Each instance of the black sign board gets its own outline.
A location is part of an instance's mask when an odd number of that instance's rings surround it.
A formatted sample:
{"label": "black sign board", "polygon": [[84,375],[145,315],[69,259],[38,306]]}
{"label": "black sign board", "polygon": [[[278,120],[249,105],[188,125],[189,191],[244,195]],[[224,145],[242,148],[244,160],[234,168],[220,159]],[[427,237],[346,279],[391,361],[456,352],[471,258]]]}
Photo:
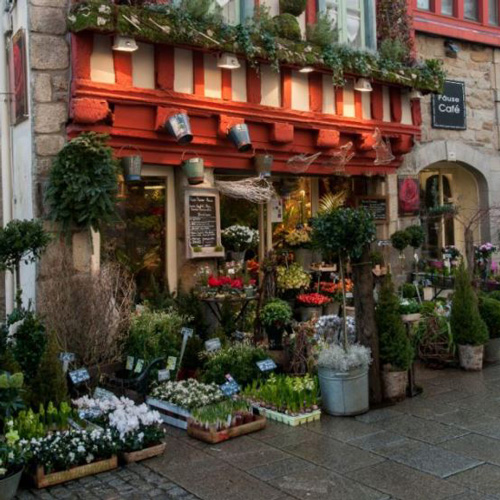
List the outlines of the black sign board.
{"label": "black sign board", "polygon": [[385,222],[388,217],[388,200],[386,196],[368,196],[364,197],[359,197],[357,201],[358,207],[363,207],[371,211],[374,217],[375,222]]}
{"label": "black sign board", "polygon": [[467,129],[466,118],[465,83],[460,81],[446,80],[444,84],[444,88],[442,94],[432,96],[432,127],[437,128],[463,130]]}
{"label": "black sign board", "polygon": [[191,247],[212,248],[217,246],[217,224],[216,197],[212,195],[189,195],[189,234]]}

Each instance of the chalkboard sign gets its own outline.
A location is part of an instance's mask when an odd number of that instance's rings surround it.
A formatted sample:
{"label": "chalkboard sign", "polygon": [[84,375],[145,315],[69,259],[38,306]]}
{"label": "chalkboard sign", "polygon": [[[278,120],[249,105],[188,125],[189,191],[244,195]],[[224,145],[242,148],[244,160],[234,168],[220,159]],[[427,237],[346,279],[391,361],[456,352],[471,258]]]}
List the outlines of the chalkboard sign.
{"label": "chalkboard sign", "polygon": [[465,83],[461,81],[446,80],[444,86],[442,94],[432,95],[432,127],[446,129],[464,130],[467,128],[466,117]]}
{"label": "chalkboard sign", "polygon": [[364,197],[359,197],[357,200],[357,206],[365,208],[372,212],[375,222],[385,222],[388,218],[388,200],[386,196],[366,196]]}
{"label": "chalkboard sign", "polygon": [[220,216],[220,207],[219,194],[217,190],[209,189],[187,190],[185,201],[186,234],[187,244],[186,246],[188,258],[197,258],[216,257],[224,255],[224,251],[221,245]]}
{"label": "chalkboard sign", "polygon": [[262,372],[269,371],[276,369],[277,367],[276,363],[270,358],[264,360],[256,362],[257,365]]}

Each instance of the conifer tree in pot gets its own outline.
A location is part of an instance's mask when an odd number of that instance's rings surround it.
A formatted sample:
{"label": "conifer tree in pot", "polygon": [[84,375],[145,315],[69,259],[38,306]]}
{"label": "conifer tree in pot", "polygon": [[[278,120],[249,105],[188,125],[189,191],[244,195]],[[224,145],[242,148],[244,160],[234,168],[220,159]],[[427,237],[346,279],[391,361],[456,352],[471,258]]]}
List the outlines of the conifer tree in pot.
{"label": "conifer tree in pot", "polygon": [[414,357],[414,351],[399,312],[399,299],[395,293],[391,275],[387,274],[380,290],[379,300],[376,310],[376,320],[379,337],[380,359],[383,368],[382,377],[384,397],[389,400],[399,400],[404,399],[408,380],[407,374]]}
{"label": "conifer tree in pot", "polygon": [[485,322],[481,317],[479,312],[477,296],[471,284],[469,276],[462,261],[458,268],[455,279],[455,290],[453,298],[450,320],[451,328],[455,341],[459,347],[459,356],[460,366],[466,370],[478,371],[482,369],[483,361],[484,346],[488,340],[488,330]]}

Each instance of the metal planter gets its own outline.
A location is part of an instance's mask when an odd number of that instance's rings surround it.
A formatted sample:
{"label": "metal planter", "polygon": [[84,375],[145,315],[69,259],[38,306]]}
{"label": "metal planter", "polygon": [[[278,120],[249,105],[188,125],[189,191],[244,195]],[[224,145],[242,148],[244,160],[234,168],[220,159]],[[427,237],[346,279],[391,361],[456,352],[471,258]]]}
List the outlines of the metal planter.
{"label": "metal planter", "polygon": [[189,116],[185,113],[179,113],[171,116],[166,120],[165,127],[169,133],[174,136],[179,144],[186,144],[191,142],[193,138],[190,125]]}
{"label": "metal planter", "polygon": [[230,128],[228,133],[228,137],[234,144],[237,148],[239,152],[246,152],[252,149],[252,146],[248,126],[245,124],[237,124]]}
{"label": "metal planter", "polygon": [[196,185],[200,184],[204,182],[204,162],[203,158],[197,157],[183,161],[182,167],[183,171],[187,178],[190,185]]}

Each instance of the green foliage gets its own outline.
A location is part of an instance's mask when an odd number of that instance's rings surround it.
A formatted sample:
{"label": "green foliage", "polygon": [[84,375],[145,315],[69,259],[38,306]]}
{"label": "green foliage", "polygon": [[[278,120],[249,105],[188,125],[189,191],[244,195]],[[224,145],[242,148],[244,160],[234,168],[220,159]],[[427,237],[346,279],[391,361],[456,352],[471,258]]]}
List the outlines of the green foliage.
{"label": "green foliage", "polygon": [[281,13],[286,13],[290,14],[294,16],[299,16],[305,11],[306,5],[307,0],[280,0],[279,3]]}
{"label": "green foliage", "polygon": [[198,20],[202,20],[208,15],[211,8],[214,2],[211,0],[181,0],[179,7],[187,13],[191,18]]}
{"label": "green foliage", "polygon": [[404,283],[401,287],[401,293],[403,298],[410,299],[417,298],[417,291],[414,284],[410,283]]}
{"label": "green foliage", "polygon": [[292,318],[292,310],[288,302],[280,299],[272,299],[262,308],[260,317],[262,323],[265,327],[284,326],[290,322]]}
{"label": "green foliage", "polygon": [[488,295],[489,298],[492,299],[499,301],[500,301],[500,290],[497,290],[490,292]]}
{"label": "green foliage", "polygon": [[382,41],[379,47],[379,58],[388,64],[392,63],[397,65],[399,63],[407,61],[409,58],[409,50],[400,40],[396,39],[386,39]]}
{"label": "green foliage", "polygon": [[405,230],[408,236],[409,245],[415,249],[421,247],[425,240],[425,233],[423,229],[420,225],[413,225],[406,228]]}
{"label": "green foliage", "polygon": [[480,315],[483,320],[487,325],[490,338],[500,338],[500,301],[494,299],[487,296],[479,298],[479,309]]}
{"label": "green foliage", "polygon": [[260,370],[255,362],[269,358],[267,352],[263,349],[243,344],[235,344],[212,353],[208,353],[203,376],[203,382],[220,384],[224,383],[226,374],[230,374],[241,386],[245,386],[261,376]]}
{"label": "green foliage", "polygon": [[15,271],[22,260],[26,264],[34,262],[40,257],[50,241],[49,235],[44,231],[42,222],[39,220],[11,220],[5,227],[0,229],[0,270]]}
{"label": "green foliage", "polygon": [[165,312],[152,311],[146,308],[143,312],[132,317],[129,332],[125,347],[125,354],[136,358],[143,359],[147,363],[158,357],[179,356],[181,343],[180,330],[186,323],[186,318],[182,316],[173,310]]}
{"label": "green foliage", "polygon": [[274,23],[276,34],[280,37],[290,40],[300,41],[302,36],[299,23],[297,19],[291,14],[286,13],[274,17]]}
{"label": "green foliage", "polygon": [[410,240],[408,233],[404,230],[400,230],[393,233],[390,237],[393,248],[394,248],[400,252],[402,252],[406,249],[409,244]]}
{"label": "green foliage", "polygon": [[357,209],[349,208],[339,208],[333,211],[320,213],[312,219],[312,224],[313,230],[312,237],[314,244],[318,246],[325,254],[333,253],[342,254],[356,260],[360,258],[366,246],[374,240],[376,233],[376,227],[374,222],[372,213],[364,208]]}
{"label": "green foliage", "polygon": [[314,24],[307,25],[306,36],[307,41],[322,48],[326,47],[331,44],[337,37],[337,33],[332,25],[331,18],[326,14],[318,14],[316,23]]}
{"label": "green foliage", "polygon": [[24,403],[21,397],[22,388],[24,383],[24,378],[22,373],[15,373],[11,375],[6,373],[0,374],[0,422],[4,424],[7,420],[20,410],[24,408]]}
{"label": "green foliage", "polygon": [[45,326],[40,318],[34,311],[22,309],[19,311],[22,322],[15,329],[13,336],[14,343],[12,349],[13,354],[16,361],[20,366],[25,376],[27,384],[30,384],[37,374],[42,357],[46,348],[47,338]]}
{"label": "green foliage", "polygon": [[450,320],[452,332],[457,344],[462,345],[481,345],[486,343],[488,339],[488,330],[487,326],[480,315],[478,307],[478,300],[475,292],[471,284],[465,265],[462,260],[457,270],[455,277],[455,290],[453,298]]}
{"label": "green foliage", "polygon": [[400,316],[399,309],[399,300],[394,291],[394,286],[390,275],[388,274],[383,281],[380,292],[378,304],[376,310],[376,321],[379,337],[380,359],[382,365],[389,365],[390,371],[405,371],[409,369],[414,357],[414,351],[406,332],[405,326]]}
{"label": "green foliage", "polygon": [[68,401],[68,389],[62,364],[58,357],[60,350],[55,334],[52,332],[48,334],[48,341],[39,366],[36,376],[30,386],[30,402],[32,406],[37,407],[41,405],[48,405],[52,403],[58,406],[62,403]]}
{"label": "green foliage", "polygon": [[[384,47],[384,51],[385,55],[395,57],[403,57],[402,61],[408,61],[411,57],[414,46],[412,34],[412,21],[409,13],[407,0],[377,0],[377,34],[379,47]],[[390,42],[399,45],[399,48],[394,48],[390,51],[383,45]]]}
{"label": "green foliage", "polygon": [[69,231],[73,226],[82,229],[92,228],[98,231],[103,223],[111,221],[115,213],[115,198],[117,191],[117,168],[111,148],[105,145],[108,136],[91,132],[86,132],[66,143],[55,159],[49,177],[49,183],[46,193],[46,199],[49,209],[49,216],[52,220],[61,224],[63,231]]}
{"label": "green foliage", "polygon": [[383,254],[379,251],[372,251],[370,254],[370,260],[373,266],[378,265],[383,266],[384,264],[384,259]]}

